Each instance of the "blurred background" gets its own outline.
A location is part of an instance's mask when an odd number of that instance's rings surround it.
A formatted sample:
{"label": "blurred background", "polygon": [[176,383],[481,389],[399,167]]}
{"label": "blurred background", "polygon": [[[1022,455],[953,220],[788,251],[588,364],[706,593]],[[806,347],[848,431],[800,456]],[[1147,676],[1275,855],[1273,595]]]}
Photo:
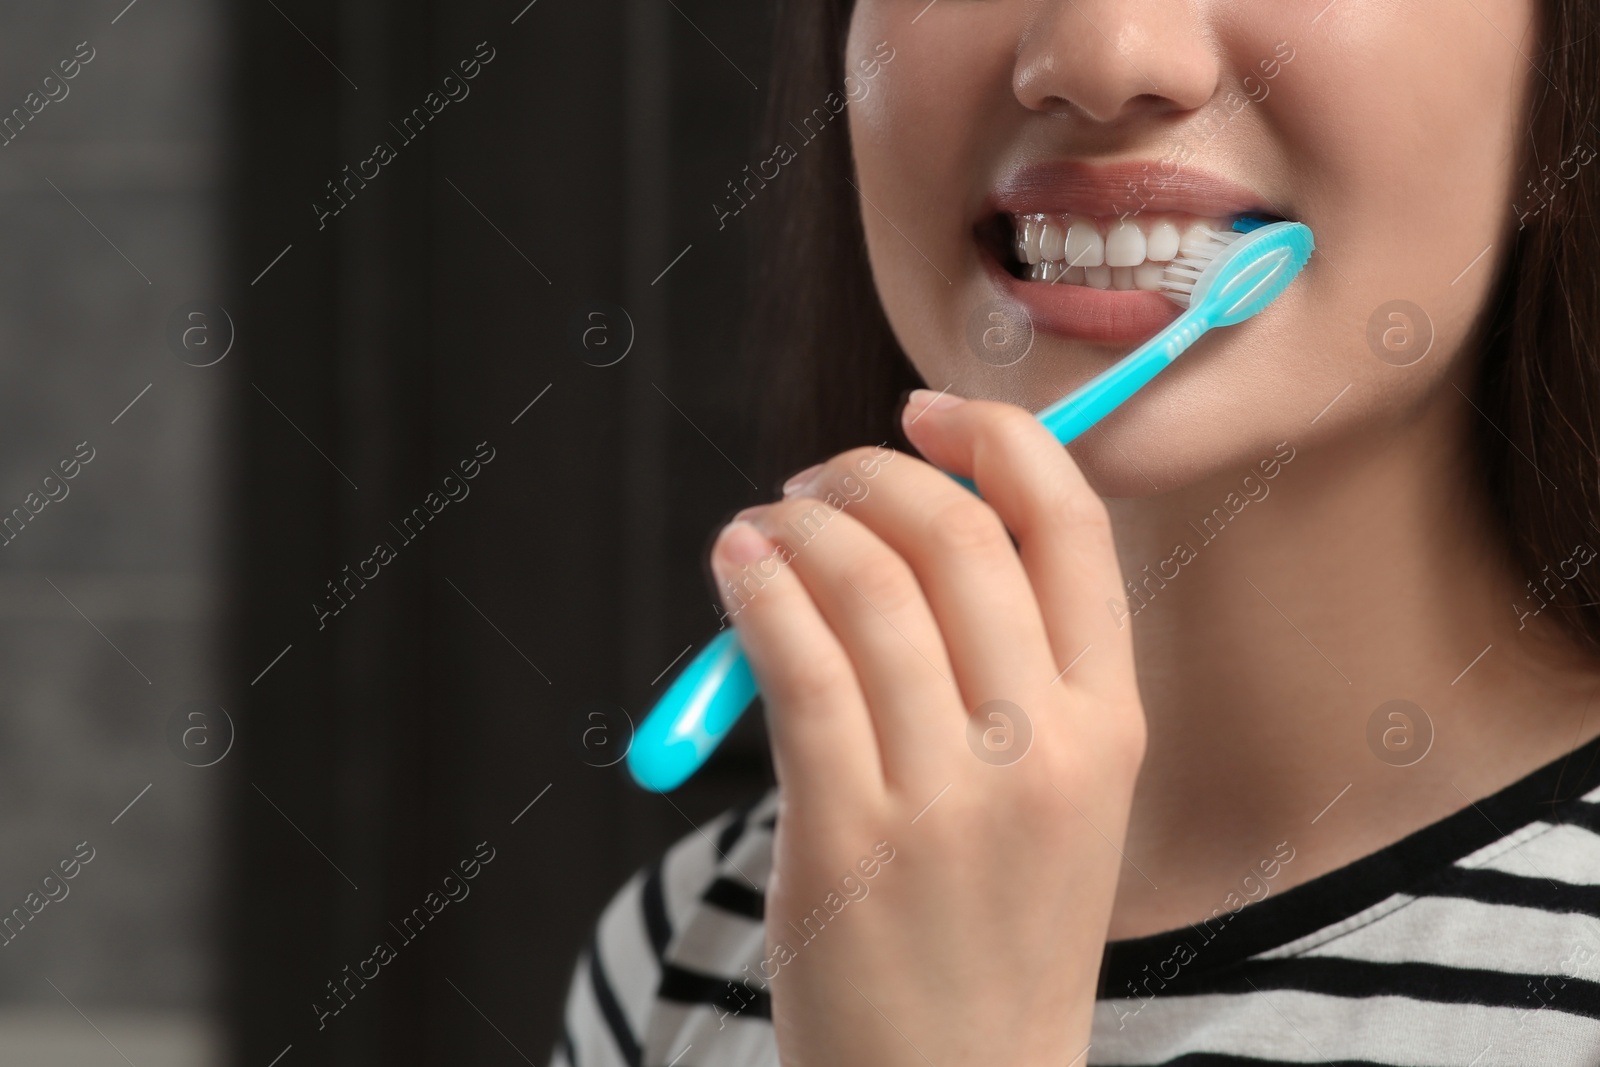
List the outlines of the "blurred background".
{"label": "blurred background", "polygon": [[[713,530],[735,509],[773,496],[776,476],[754,452],[760,368],[737,354],[754,207],[720,228],[714,204],[751,161],[771,44],[768,6],[721,0],[98,0],[0,8],[0,217],[5,235],[0,459],[0,1064],[153,1065],[547,1064],[573,963],[601,907],[633,870],[722,810],[758,796],[772,780],[758,715],[750,715],[701,776],[667,797],[640,793],[619,764],[633,727],[690,653],[716,632],[719,613],[704,561]],[[463,859],[490,855],[468,892],[404,942],[394,932]],[[388,940],[401,949],[335,1016],[330,986]]]}

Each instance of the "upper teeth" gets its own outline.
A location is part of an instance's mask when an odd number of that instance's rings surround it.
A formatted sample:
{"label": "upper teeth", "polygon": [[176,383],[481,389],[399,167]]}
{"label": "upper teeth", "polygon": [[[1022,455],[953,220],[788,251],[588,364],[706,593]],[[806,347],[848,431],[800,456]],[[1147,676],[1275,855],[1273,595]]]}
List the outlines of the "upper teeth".
{"label": "upper teeth", "polygon": [[1029,279],[1085,285],[1101,289],[1160,289],[1165,264],[1208,241],[1212,232],[1229,232],[1229,220],[1170,215],[1097,219],[1091,216],[1032,214],[1013,216],[1016,259],[1029,265]]}

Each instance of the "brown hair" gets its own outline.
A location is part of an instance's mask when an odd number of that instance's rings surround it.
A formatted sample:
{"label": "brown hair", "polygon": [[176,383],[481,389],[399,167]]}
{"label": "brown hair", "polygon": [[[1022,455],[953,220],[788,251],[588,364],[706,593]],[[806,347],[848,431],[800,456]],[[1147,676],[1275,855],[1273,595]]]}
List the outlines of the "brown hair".
{"label": "brown hair", "polygon": [[[1589,0],[1545,0],[1541,11],[1543,48],[1530,72],[1530,104],[1519,174],[1535,176],[1512,211],[1523,221],[1503,265],[1477,335],[1481,340],[1476,447],[1491,499],[1517,564],[1543,591],[1577,640],[1600,651],[1600,566],[1578,567],[1576,577],[1565,577],[1577,547],[1600,548],[1600,427],[1595,416],[1600,405],[1600,245],[1591,220],[1600,201],[1600,175],[1592,165],[1600,84],[1600,6]],[[840,121],[800,148],[754,221],[759,243],[747,342],[762,403],[761,445],[764,473],[769,481],[851,446],[884,442],[906,449],[896,416],[904,391],[923,384],[892,335],[873,286],[856,197],[847,129]],[[853,0],[778,0],[773,74],[761,144],[768,147],[786,139],[788,123],[844,85],[843,51]]]}
{"label": "brown hair", "polygon": [[[896,417],[901,394],[923,384],[895,340],[878,299],[870,271],[853,181],[846,112],[809,142],[800,145],[754,221],[757,237],[753,297],[746,346],[759,379],[753,394],[761,397],[763,413],[759,440],[764,476],[769,481],[852,446],[883,443],[908,449]],[[808,114],[831,93],[844,91],[843,53],[853,0],[778,0],[773,69],[761,140],[764,151],[781,141],[794,141],[789,122]]]}
{"label": "brown hair", "polygon": [[1600,535],[1600,433],[1595,412],[1600,400],[1600,367],[1595,347],[1600,338],[1600,265],[1593,220],[1600,193],[1600,177],[1588,162],[1595,157],[1595,94],[1600,85],[1600,8],[1584,0],[1547,0],[1543,9],[1544,47],[1531,77],[1532,100],[1520,174],[1532,176],[1513,210],[1522,223],[1502,270],[1486,324],[1475,402],[1486,417],[1478,421],[1477,447],[1494,504],[1518,565],[1539,587],[1571,634],[1591,651],[1600,648],[1600,567],[1578,567],[1575,577],[1544,581],[1584,547],[1592,559]]}

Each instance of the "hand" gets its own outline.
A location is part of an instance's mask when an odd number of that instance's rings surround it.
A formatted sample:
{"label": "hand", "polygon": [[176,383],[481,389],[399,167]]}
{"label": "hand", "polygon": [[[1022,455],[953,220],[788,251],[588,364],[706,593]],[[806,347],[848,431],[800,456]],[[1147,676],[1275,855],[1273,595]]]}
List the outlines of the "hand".
{"label": "hand", "polygon": [[[858,448],[830,459],[778,502],[747,510],[718,537],[711,561],[766,706],[780,793],[773,871],[766,898],[767,959],[758,968],[771,993],[777,1043],[784,1067],[1068,1066],[1088,1046],[1095,988],[1121,862],[1120,851],[1146,736],[1129,632],[1112,624],[1106,601],[1123,595],[1106,509],[1067,453],[1029,413],[1011,404],[943,397],[919,390],[903,414],[908,437],[936,466],[886,448]],[[981,501],[939,469],[973,478]]]}

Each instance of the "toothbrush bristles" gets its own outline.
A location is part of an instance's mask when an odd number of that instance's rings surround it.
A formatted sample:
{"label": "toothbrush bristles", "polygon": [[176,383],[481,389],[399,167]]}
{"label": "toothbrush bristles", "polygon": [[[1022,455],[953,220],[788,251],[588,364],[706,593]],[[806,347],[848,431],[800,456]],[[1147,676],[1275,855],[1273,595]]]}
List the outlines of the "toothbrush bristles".
{"label": "toothbrush bristles", "polygon": [[1186,248],[1176,259],[1167,264],[1159,291],[1184,308],[1190,307],[1193,292],[1206,270],[1222,251],[1244,235],[1233,231],[1222,231],[1206,228],[1206,242]]}

